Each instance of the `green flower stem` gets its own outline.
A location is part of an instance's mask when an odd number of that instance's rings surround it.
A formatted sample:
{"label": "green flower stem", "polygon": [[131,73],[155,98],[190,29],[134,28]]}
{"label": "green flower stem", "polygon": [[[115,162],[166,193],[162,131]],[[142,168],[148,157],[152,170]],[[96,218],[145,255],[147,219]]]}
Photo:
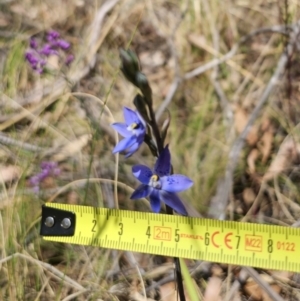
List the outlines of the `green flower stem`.
{"label": "green flower stem", "polygon": [[193,280],[190,275],[189,271],[183,259],[181,258],[179,258],[182,274],[185,284],[186,289],[188,293],[189,297],[191,301],[198,301],[200,300],[200,296],[199,296],[196,288],[194,284]]}

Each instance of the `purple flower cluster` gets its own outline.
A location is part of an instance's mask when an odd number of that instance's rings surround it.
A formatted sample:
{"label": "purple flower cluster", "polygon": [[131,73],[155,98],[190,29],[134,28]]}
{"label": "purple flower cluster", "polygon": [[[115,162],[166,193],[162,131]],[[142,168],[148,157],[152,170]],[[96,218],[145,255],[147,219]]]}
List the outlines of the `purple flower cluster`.
{"label": "purple flower cluster", "polygon": [[58,176],[60,173],[60,169],[58,166],[57,162],[53,162],[51,161],[49,162],[42,162],[40,166],[41,168],[41,172],[31,177],[29,181],[30,181],[30,183],[33,187],[34,192],[37,193],[39,192],[41,182],[50,176]]}
{"label": "purple flower cluster", "polygon": [[25,58],[29,63],[33,69],[37,72],[41,74],[44,70],[44,68],[47,62],[47,58],[52,55],[64,56],[65,64],[68,65],[74,60],[74,56],[67,52],[70,48],[70,43],[65,40],[60,38],[60,34],[55,31],[50,31],[46,36],[46,43],[40,47],[36,39],[32,37],[29,42],[29,48],[25,54]]}

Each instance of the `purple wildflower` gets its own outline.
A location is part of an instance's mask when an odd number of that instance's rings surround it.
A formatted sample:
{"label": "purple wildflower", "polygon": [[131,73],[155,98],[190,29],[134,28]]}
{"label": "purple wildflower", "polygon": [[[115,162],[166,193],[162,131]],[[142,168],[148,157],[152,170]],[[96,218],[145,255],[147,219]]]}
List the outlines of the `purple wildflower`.
{"label": "purple wildflower", "polygon": [[60,169],[58,166],[57,162],[53,162],[51,161],[49,162],[42,162],[40,166],[41,168],[41,172],[36,175],[32,176],[29,181],[30,181],[31,186],[33,186],[33,189],[35,193],[38,193],[39,191],[40,185],[47,177],[51,176],[55,177],[59,175],[60,173]]}
{"label": "purple wildflower", "polygon": [[120,152],[126,152],[126,157],[130,156],[137,151],[141,144],[143,143],[146,131],[146,126],[145,122],[138,112],[130,109],[124,106],[123,111],[124,115],[125,123],[114,123],[111,125],[118,133],[125,138],[117,144],[113,150],[113,154]]}
{"label": "purple wildflower", "polygon": [[157,160],[153,171],[145,165],[135,165],[132,169],[133,175],[142,183],[133,193],[130,198],[134,200],[149,196],[152,211],[158,213],[161,207],[161,201],[180,214],[187,215],[187,212],[180,198],[175,193],[188,189],[193,185],[193,181],[189,178],[183,175],[177,174],[170,175],[171,169],[171,156],[167,145]]}
{"label": "purple wildflower", "polygon": [[55,31],[50,31],[46,36],[47,43],[46,43],[40,47],[39,46],[35,38],[31,38],[29,44],[30,50],[27,51],[24,58],[28,61],[32,68],[38,72],[38,73],[42,73],[47,62],[47,58],[52,55],[61,56],[64,60],[68,67],[74,58],[74,56],[69,54],[65,54],[70,47],[70,43],[63,39],[60,39],[60,34]]}

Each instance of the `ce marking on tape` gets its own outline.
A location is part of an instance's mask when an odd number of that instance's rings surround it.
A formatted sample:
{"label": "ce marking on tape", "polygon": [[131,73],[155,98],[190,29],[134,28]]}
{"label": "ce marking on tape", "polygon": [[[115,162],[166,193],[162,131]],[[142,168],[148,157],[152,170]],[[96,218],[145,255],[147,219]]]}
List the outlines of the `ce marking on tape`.
{"label": "ce marking on tape", "polygon": [[233,248],[238,249],[240,245],[241,236],[237,235],[233,236],[233,232],[229,232],[222,236],[221,235],[220,231],[215,231],[212,233],[206,232],[204,236],[204,244],[207,246],[211,243],[214,247],[218,249],[222,247],[226,247],[227,249],[232,250]]}
{"label": "ce marking on tape", "polygon": [[42,217],[40,234],[43,236],[73,236],[75,232],[76,221],[76,217],[75,213],[70,211],[49,207],[44,205],[42,208]]}

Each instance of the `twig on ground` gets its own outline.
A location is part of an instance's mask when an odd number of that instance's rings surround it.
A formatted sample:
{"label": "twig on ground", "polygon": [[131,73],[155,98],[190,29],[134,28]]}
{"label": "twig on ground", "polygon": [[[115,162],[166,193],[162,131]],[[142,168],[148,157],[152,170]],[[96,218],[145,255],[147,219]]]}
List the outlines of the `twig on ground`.
{"label": "twig on ground", "polygon": [[277,301],[284,301],[284,299],[273,290],[268,283],[266,283],[254,269],[250,267],[243,267],[243,269],[247,271],[247,272],[254,280],[269,296],[272,300]]}
{"label": "twig on ground", "polygon": [[277,301],[284,301],[270,286],[268,283],[266,283],[254,269],[250,267],[243,267],[240,272],[237,280],[235,280],[229,292],[224,300],[224,301],[228,301],[233,300],[235,294],[246,281],[249,276],[251,276],[256,283],[269,295],[272,300]]}
{"label": "twig on ground", "polygon": [[[290,29],[292,27],[287,27],[284,25],[277,25],[270,27],[262,28],[254,31],[242,37],[231,49],[228,53],[224,55],[219,58],[215,58],[209,62],[205,64],[200,66],[193,70],[188,72],[182,77],[178,73],[175,77],[168,91],[167,95],[158,109],[156,115],[157,120],[161,117],[162,113],[172,100],[177,90],[182,82],[183,81],[190,79],[196,76],[200,75],[209,70],[216,67],[230,59],[236,54],[240,46],[248,40],[254,36],[260,34],[269,32],[272,33],[287,34],[287,29]],[[226,105],[226,99],[225,95],[221,91],[221,87],[213,82],[216,92],[220,98],[221,104],[222,106]],[[231,113],[228,108],[225,111],[226,118],[231,120]]]}
{"label": "twig on ground", "polygon": [[0,133],[0,143],[6,145],[11,145],[19,147],[25,150],[31,151],[34,152],[41,152],[45,150],[44,148],[34,145],[20,141],[14,139],[7,136],[2,133]]}
{"label": "twig on ground", "polygon": [[241,151],[245,144],[246,138],[250,130],[258,116],[261,110],[267,101],[271,93],[274,92],[274,89],[283,73],[289,57],[292,53],[293,49],[298,37],[300,29],[300,21],[293,26],[293,31],[291,34],[290,41],[288,45],[286,50],[284,50],[278,62],[275,70],[265,89],[257,103],[244,129],[240,135],[235,141],[229,153],[227,167],[226,165],[225,175],[223,179],[219,182],[217,189],[216,195],[212,199],[210,204],[210,208],[208,213],[212,218],[225,219],[225,210],[227,206],[229,197],[231,192],[233,181],[233,174],[238,162]]}
{"label": "twig on ground", "polygon": [[230,51],[221,57],[219,58],[214,59],[211,61],[185,74],[184,78],[185,80],[199,75],[217,66],[230,59],[236,54],[239,47],[249,39],[256,35],[268,32],[273,33],[287,34],[285,25],[277,25],[275,26],[258,29],[248,34],[243,37],[232,47]]}

